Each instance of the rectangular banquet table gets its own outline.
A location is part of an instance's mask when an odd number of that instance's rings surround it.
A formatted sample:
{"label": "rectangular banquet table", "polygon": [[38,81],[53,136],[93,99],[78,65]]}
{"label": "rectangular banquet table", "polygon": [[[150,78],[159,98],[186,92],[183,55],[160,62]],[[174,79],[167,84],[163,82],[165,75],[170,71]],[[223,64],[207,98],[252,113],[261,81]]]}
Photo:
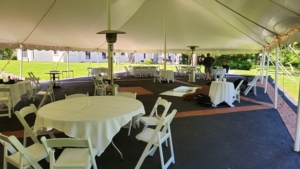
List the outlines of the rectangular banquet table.
{"label": "rectangular banquet table", "polygon": [[229,106],[234,107],[235,107],[233,104],[234,100],[235,92],[234,84],[231,82],[221,82],[213,81],[211,84],[209,92],[209,97],[210,95],[211,100],[214,104],[216,106],[221,103],[224,102],[226,102]]}
{"label": "rectangular banquet table", "polygon": [[143,104],[139,100],[118,96],[92,96],[88,97],[82,97],[57,101],[46,105],[39,109],[37,115],[34,127],[34,131],[35,131],[42,127],[51,127],[63,132],[70,137],[81,138],[85,138],[90,137],[92,142],[93,147],[98,148],[97,155],[100,156],[101,154],[111,142],[113,137],[118,133],[121,128],[131,120],[133,116],[140,114],[145,114],[145,110]]}
{"label": "rectangular banquet table", "polygon": [[[1,87],[10,87],[11,91],[12,103],[14,107],[20,100],[21,102],[21,96],[25,94],[27,94],[29,99],[32,95],[32,91],[31,82],[29,81],[19,81],[13,84],[0,84]],[[3,93],[0,93],[0,96],[3,96]]]}

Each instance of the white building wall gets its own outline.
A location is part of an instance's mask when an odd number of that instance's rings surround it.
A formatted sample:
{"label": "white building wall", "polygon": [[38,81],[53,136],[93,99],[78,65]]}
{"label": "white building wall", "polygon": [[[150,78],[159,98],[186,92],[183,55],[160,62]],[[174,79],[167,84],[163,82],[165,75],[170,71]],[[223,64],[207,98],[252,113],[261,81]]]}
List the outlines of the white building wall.
{"label": "white building wall", "polygon": [[[24,60],[46,62],[67,62],[67,58],[69,54],[69,62],[94,62],[107,63],[108,61],[107,56],[109,55],[105,52],[90,52],[89,58],[87,52],[79,51],[49,51],[27,50],[27,57],[23,57]],[[152,53],[147,54],[141,53],[123,53],[119,52],[118,54],[118,58],[114,57],[114,62],[118,61],[119,59],[119,63],[126,62],[136,63],[140,63],[144,61],[146,59],[152,59],[154,63],[158,63],[160,59],[161,55],[162,54]],[[22,53],[21,49],[17,51],[17,56],[18,60],[21,60]]]}

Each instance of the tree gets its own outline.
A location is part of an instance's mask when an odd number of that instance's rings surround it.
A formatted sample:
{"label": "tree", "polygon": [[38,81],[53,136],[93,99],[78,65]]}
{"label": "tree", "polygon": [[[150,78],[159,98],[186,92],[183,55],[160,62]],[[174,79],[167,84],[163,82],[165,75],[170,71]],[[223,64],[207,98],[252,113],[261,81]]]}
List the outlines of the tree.
{"label": "tree", "polygon": [[6,60],[10,59],[10,58],[13,54],[14,53],[13,50],[7,48],[3,50],[0,50],[0,56],[2,60]]}

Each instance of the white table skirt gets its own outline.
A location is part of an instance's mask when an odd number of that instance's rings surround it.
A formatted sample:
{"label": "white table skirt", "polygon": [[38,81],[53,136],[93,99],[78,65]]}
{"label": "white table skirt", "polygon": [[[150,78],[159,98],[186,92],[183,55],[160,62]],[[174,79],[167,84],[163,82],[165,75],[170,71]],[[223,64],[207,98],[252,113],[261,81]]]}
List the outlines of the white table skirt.
{"label": "white table skirt", "polygon": [[168,81],[173,81],[174,83],[174,74],[173,70],[168,70],[160,69],[159,72],[161,79],[162,80],[167,80],[168,84],[170,82]]}
{"label": "white table skirt", "polygon": [[[30,81],[20,81],[14,84],[0,84],[1,86],[10,87],[11,95],[12,99],[12,103],[14,107],[20,100],[21,102],[21,96],[25,94],[28,94],[28,97],[31,97],[32,95],[32,89]],[[0,93],[0,96],[4,96],[3,93]]]}
{"label": "white table skirt", "polygon": [[234,107],[236,107],[233,105],[235,92],[234,85],[232,82],[219,82],[213,81],[211,84],[210,88],[209,95],[211,99],[211,100],[215,105],[216,106],[222,102],[226,102],[229,106]]}
{"label": "white table skirt", "polygon": [[140,114],[145,114],[144,105],[139,100],[118,96],[92,96],[88,97],[84,97],[62,100],[51,103],[44,106],[40,109],[38,111],[34,127],[34,132],[41,127],[50,127],[62,131],[68,136],[78,138],[85,138],[90,137],[94,147],[98,149],[97,155],[100,156],[101,154],[111,142],[113,137],[118,133],[121,128],[131,120],[133,116]]}

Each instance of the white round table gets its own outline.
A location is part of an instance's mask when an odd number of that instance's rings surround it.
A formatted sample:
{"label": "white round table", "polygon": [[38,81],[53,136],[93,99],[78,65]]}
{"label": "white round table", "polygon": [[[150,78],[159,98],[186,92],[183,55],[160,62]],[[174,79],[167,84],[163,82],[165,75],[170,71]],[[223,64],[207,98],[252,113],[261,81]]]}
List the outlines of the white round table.
{"label": "white round table", "polygon": [[210,88],[209,95],[211,99],[211,102],[213,102],[215,106],[216,106],[222,102],[226,102],[230,107],[236,107],[233,105],[235,93],[235,89],[233,83],[231,82],[221,82],[213,81],[211,84]]}
{"label": "white round table", "polygon": [[145,110],[143,104],[139,100],[118,96],[92,96],[88,97],[82,97],[57,101],[46,105],[39,109],[37,115],[34,127],[34,131],[41,127],[51,127],[63,132],[70,137],[81,138],[85,138],[90,137],[92,142],[93,147],[98,149],[97,155],[99,156],[111,142],[113,137],[117,134],[120,129],[131,120],[133,116],[140,114],[145,114]]}

